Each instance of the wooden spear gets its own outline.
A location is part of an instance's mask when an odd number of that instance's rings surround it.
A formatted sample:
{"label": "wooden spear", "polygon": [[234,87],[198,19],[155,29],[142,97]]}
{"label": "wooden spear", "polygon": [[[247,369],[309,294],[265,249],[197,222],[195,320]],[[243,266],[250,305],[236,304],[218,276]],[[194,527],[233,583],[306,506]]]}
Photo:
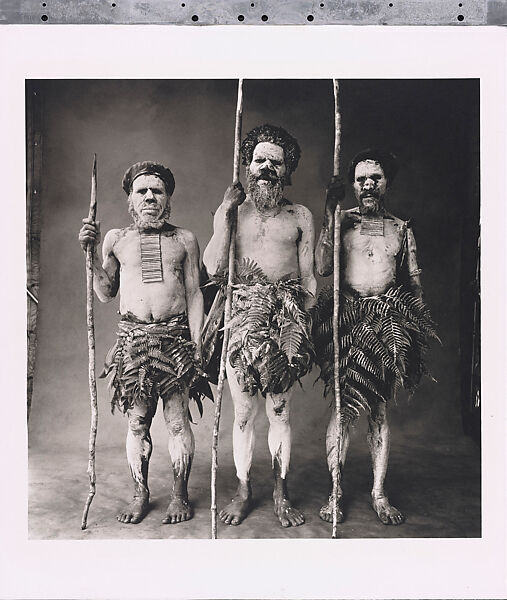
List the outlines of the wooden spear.
{"label": "wooden spear", "polygon": [[[228,279],[226,295],[224,319],[224,336],[221,354],[219,375],[217,387],[217,395],[215,403],[215,414],[213,434],[212,453],[211,494],[212,539],[217,539],[216,479],[218,464],[218,445],[222,398],[225,380],[225,373],[230,333],[229,326],[231,315],[235,262],[237,214],[237,209],[230,216],[230,232],[228,266]],[[233,165],[233,185],[239,182],[241,132],[243,101],[243,95],[242,90],[243,80],[239,79],[238,84]]]}
{"label": "wooden spear", "polygon": [[[341,413],[341,399],[339,365],[340,361],[339,333],[338,329],[339,317],[340,271],[340,221],[341,207],[339,203],[335,207],[334,218],[333,270],[333,286],[334,290],[333,315],[334,374],[334,383],[336,420],[335,425],[336,431],[335,436],[336,444],[335,467],[333,475],[333,507],[332,538],[337,538],[338,491],[341,480],[341,444],[342,440]],[[335,134],[334,153],[333,174],[336,178],[339,174],[339,163],[341,128],[341,120],[339,106],[339,80],[333,79],[335,107]]]}
{"label": "wooden spear", "polygon": [[[93,300],[93,260],[94,248],[92,244],[88,244],[86,250],[87,314],[87,324],[89,364],[88,368],[91,409],[91,423],[89,441],[89,458],[87,471],[89,476],[90,484],[89,493],[85,505],[82,518],[81,529],[85,529],[87,525],[87,520],[89,509],[95,493],[96,474],[95,471],[95,446],[96,442],[98,418],[97,395],[95,369],[95,346]],[[97,164],[96,155],[94,153],[92,174],[91,195],[89,213],[88,217],[94,221],[96,220],[97,200]]]}

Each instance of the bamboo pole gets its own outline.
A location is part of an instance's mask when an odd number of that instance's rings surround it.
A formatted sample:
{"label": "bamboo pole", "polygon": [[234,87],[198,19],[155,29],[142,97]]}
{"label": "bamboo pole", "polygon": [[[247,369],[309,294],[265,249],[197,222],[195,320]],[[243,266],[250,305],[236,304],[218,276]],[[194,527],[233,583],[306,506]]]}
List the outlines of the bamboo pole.
{"label": "bamboo pole", "polygon": [[[211,494],[212,539],[217,539],[216,479],[218,466],[218,452],[219,430],[223,392],[225,380],[225,372],[228,350],[230,331],[228,327],[231,315],[235,262],[237,215],[237,209],[231,215],[228,266],[228,279],[226,295],[224,319],[224,337],[220,361],[220,366],[215,407],[215,414],[213,434],[212,453]],[[233,184],[239,183],[240,155],[241,131],[243,104],[243,96],[242,92],[243,80],[239,79],[238,84],[234,148],[233,171]]]}
{"label": "bamboo pole", "polygon": [[[95,368],[95,342],[94,325],[93,302],[93,259],[94,247],[89,243],[86,250],[86,275],[87,291],[86,298],[88,345],[89,366],[88,367],[91,409],[91,422],[89,440],[89,458],[87,471],[89,476],[89,493],[85,505],[82,518],[81,529],[85,529],[87,525],[87,520],[89,509],[95,493],[96,476],[95,469],[95,450],[98,420],[97,394]],[[91,194],[89,213],[89,219],[95,221],[97,208],[97,163],[96,154],[94,154],[92,175]]]}
{"label": "bamboo pole", "polygon": [[[332,538],[337,538],[338,491],[341,481],[341,450],[342,436],[341,413],[341,396],[339,370],[340,357],[339,346],[339,333],[338,329],[339,317],[340,271],[340,220],[341,208],[339,202],[335,208],[334,217],[333,271],[333,334],[334,356],[334,381],[335,403],[335,436],[336,444],[335,467],[333,475],[333,505]],[[341,135],[341,119],[339,105],[339,80],[333,79],[335,107],[335,136],[334,151],[333,174],[336,178],[339,174],[339,159]]]}

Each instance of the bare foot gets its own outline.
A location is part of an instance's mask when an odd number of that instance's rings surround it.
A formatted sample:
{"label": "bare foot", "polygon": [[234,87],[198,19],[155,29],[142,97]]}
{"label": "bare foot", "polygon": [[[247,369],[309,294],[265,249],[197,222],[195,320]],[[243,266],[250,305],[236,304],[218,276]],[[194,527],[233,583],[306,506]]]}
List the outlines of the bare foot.
{"label": "bare foot", "polygon": [[397,509],[390,504],[386,496],[378,498],[373,498],[372,502],[372,506],[379,518],[382,523],[386,525],[398,525],[402,523],[405,519],[404,515]]}
{"label": "bare foot", "polygon": [[190,520],[193,516],[193,509],[187,500],[177,497],[173,497],[168,506],[165,517],[162,522],[165,524],[174,524]]}
{"label": "bare foot", "polygon": [[[319,515],[322,520],[332,523],[333,521],[333,499],[330,495],[328,502],[322,506],[319,512]],[[338,497],[337,516],[337,523],[340,523],[344,521],[344,514],[342,508],[342,499]]]}
{"label": "bare foot", "polygon": [[298,526],[303,524],[305,521],[303,514],[292,506],[290,502],[286,497],[277,502],[275,499],[274,508],[274,512],[280,522],[282,527]]}
{"label": "bare foot", "polygon": [[118,514],[117,518],[120,522],[136,524],[140,522],[144,517],[146,515],[149,504],[149,496],[139,496],[135,495],[132,501],[123,511]]}
{"label": "bare foot", "polygon": [[239,525],[245,518],[250,511],[251,507],[251,498],[249,497],[245,498],[236,494],[232,499],[230,503],[218,514],[223,523],[231,525]]}

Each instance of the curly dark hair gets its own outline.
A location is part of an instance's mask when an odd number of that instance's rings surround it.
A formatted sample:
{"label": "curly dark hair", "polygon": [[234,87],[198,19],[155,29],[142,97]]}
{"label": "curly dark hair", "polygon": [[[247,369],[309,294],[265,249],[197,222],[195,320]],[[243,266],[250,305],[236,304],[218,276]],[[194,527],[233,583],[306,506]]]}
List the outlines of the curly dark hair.
{"label": "curly dark hair", "polygon": [[387,181],[387,185],[391,185],[396,175],[398,169],[396,156],[392,152],[374,148],[370,148],[357,153],[350,163],[348,171],[348,179],[349,183],[353,183],[355,178],[355,169],[358,163],[367,160],[372,160],[379,163],[383,170]]}
{"label": "curly dark hair", "polygon": [[301,150],[296,139],[288,133],[285,129],[268,124],[264,124],[253,129],[246,136],[241,145],[242,163],[247,166],[251,163],[255,147],[262,142],[269,142],[278,145],[283,148],[287,173],[285,177],[285,183],[290,185],[291,181],[290,175],[296,170],[301,154]]}

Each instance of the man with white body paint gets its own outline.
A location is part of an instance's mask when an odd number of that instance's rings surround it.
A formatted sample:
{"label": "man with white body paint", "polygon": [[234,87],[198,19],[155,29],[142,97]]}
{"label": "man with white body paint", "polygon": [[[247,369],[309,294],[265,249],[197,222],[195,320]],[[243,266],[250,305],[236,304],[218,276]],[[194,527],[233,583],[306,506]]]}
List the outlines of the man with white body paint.
{"label": "man with white body paint", "polygon": [[[291,505],[286,484],[291,450],[290,404],[293,383],[308,371],[311,365],[309,331],[306,309],[312,304],[316,288],[313,251],[314,233],[312,215],[306,207],[292,203],[283,196],[283,191],[298,163],[300,150],[296,140],[281,128],[264,125],[251,130],[242,145],[243,162],[246,166],[248,187],[246,196],[240,183],[228,188],[214,218],[214,234],[203,255],[203,261],[210,276],[222,272],[227,268],[232,213],[237,209],[236,257],[238,262],[237,276],[241,281],[241,272],[248,273],[236,287],[233,299],[233,320],[226,371],[234,406],[233,453],[238,481],[237,491],[229,505],[220,512],[220,519],[226,524],[239,525],[251,509],[252,495],[250,475],[254,446],[254,422],[261,394],[264,398],[269,424],[268,443],[271,454],[275,482],[273,496],[275,514],[284,528],[304,524],[303,514]],[[283,341],[276,343],[284,326],[295,332],[300,344],[296,353],[286,352]],[[284,307],[293,308],[291,316],[284,316]]]}
{"label": "man with white body paint", "polygon": [[[391,154],[375,150],[367,150],[358,154],[350,164],[349,175],[359,207],[341,212],[340,301],[339,331],[340,341],[340,380],[343,432],[340,464],[344,464],[349,443],[349,425],[364,409],[367,413],[369,426],[368,437],[373,469],[372,505],[382,523],[396,525],[403,523],[404,515],[389,502],[384,489],[389,454],[390,436],[386,407],[400,385],[413,391],[423,374],[427,374],[422,357],[428,337],[437,337],[429,313],[424,304],[414,236],[408,223],[390,214],[384,207],[385,194],[396,173],[395,159]],[[334,373],[331,336],[332,330],[333,295],[324,289],[317,303],[313,329],[316,353],[327,392],[334,392]],[[334,178],[328,188],[324,221],[315,253],[317,272],[325,277],[333,272],[333,239],[335,206],[343,199],[345,191],[342,180]],[[333,410],[329,424],[326,441],[329,472],[333,474],[336,468],[336,415],[333,401]],[[320,509],[320,517],[326,521],[332,521],[333,496],[331,491],[328,502]],[[338,522],[344,520],[341,485],[338,490]]]}
{"label": "man with white body paint", "polygon": [[192,518],[193,510],[189,502],[187,488],[194,451],[194,439],[188,417],[189,389],[200,376],[201,332],[203,317],[203,299],[199,284],[199,248],[195,236],[189,231],[169,224],[171,197],[175,186],[172,172],[161,164],[147,161],[135,164],[127,170],[123,179],[123,189],[128,196],[129,210],[134,222],[127,228],[109,230],[104,239],[101,262],[97,252],[100,236],[99,223],[85,218],[78,237],[84,251],[90,243],[93,247],[94,289],[101,302],[109,302],[120,292],[120,321],[117,342],[108,354],[105,372],[108,376],[113,393],[112,405],[126,413],[128,418],[127,457],[134,484],[134,498],[117,516],[122,523],[140,523],[149,507],[148,470],[152,447],[150,427],[157,408],[158,398],[162,398],[164,417],[169,435],[169,450],[172,461],[174,480],[172,494],[163,523],[177,523]]}

